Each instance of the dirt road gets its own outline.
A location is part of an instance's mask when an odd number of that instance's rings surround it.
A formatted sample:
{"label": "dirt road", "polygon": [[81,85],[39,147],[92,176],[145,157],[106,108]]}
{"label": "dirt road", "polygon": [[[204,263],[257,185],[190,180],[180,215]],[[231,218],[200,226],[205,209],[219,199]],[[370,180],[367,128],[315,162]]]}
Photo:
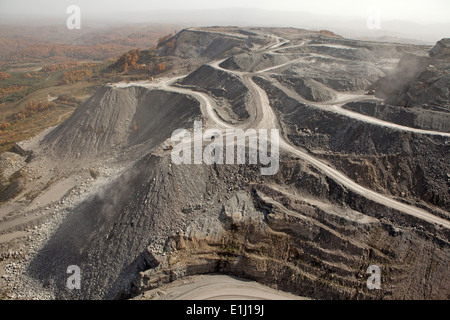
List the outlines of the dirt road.
{"label": "dirt road", "polygon": [[[330,177],[354,192],[366,198],[375,202],[423,220],[428,222],[437,224],[450,229],[450,221],[444,219],[422,209],[403,203],[364,187],[360,185],[342,173],[288,142],[280,136],[280,149],[292,154],[308,162]],[[211,62],[210,65],[223,71],[228,72],[240,77],[251,93],[252,99],[251,104],[254,109],[249,112],[254,115],[251,120],[239,127],[240,128],[266,129],[279,128],[278,120],[269,102],[268,96],[264,90],[254,83],[252,79],[255,73],[228,70],[219,66],[223,60]],[[360,121],[365,121],[378,125],[388,127],[395,129],[429,135],[439,135],[449,137],[450,133],[417,129],[396,124],[342,109],[339,103],[343,104],[352,101],[359,100],[363,97],[359,94],[350,95],[348,94],[343,97],[338,97],[339,100],[332,101],[327,104],[322,103],[318,104],[308,103],[318,108],[329,110],[339,113]],[[157,83],[139,83],[133,85],[140,85],[149,88],[153,88],[186,94],[193,96],[201,103],[202,112],[207,120],[208,118],[217,129],[229,129],[234,127],[220,119],[214,110],[214,101],[207,94],[184,88],[175,87],[170,85],[179,78],[165,79]],[[270,52],[282,45],[288,43],[277,39],[276,43],[263,52]],[[288,62],[279,66],[275,66],[267,69],[272,70],[288,64]],[[265,69],[257,73],[259,74],[264,73]]]}
{"label": "dirt road", "polygon": [[273,289],[255,282],[236,278],[225,275],[198,275],[184,278],[170,283],[155,290],[146,293],[141,296],[136,299],[170,300],[309,300],[309,299]]}

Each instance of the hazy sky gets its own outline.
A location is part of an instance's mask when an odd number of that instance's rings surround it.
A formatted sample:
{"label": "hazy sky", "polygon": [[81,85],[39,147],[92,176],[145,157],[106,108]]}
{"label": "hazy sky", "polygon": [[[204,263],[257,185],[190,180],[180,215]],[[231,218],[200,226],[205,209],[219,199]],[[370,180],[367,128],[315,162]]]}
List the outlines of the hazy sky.
{"label": "hazy sky", "polygon": [[20,14],[33,14],[45,15],[64,14],[68,5],[78,5],[84,13],[88,14],[127,11],[143,11],[163,9],[213,9],[242,7],[285,11],[299,11],[330,15],[338,17],[345,17],[366,18],[371,7],[377,7],[380,11],[383,20],[403,20],[423,23],[450,22],[450,0],[343,0],[339,1],[331,0],[205,0],[83,0],[0,0],[0,13],[5,14],[9,13]]}

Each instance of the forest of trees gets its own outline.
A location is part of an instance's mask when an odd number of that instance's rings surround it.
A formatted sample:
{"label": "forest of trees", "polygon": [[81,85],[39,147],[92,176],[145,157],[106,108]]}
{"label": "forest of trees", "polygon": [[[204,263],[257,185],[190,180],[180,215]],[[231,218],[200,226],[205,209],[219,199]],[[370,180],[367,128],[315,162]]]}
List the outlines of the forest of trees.
{"label": "forest of trees", "polygon": [[[174,30],[166,26],[154,26],[146,28],[136,27],[122,27],[113,29],[113,32],[106,32],[103,28],[68,39],[64,32],[55,32],[53,28],[39,28],[33,27],[22,27],[23,36],[18,35],[17,27],[3,28],[0,37],[0,86],[0,109],[7,110],[0,123],[0,151],[7,150],[11,144],[23,138],[46,125],[50,116],[59,114],[59,108],[76,108],[80,101],[70,95],[61,95],[51,102],[46,101],[42,102],[30,101],[29,94],[40,92],[45,95],[46,89],[59,85],[68,87],[59,88],[58,92],[70,93],[73,86],[89,94],[106,83],[130,80],[132,81],[146,79],[170,70],[170,57],[159,57],[155,49],[159,40],[163,42],[170,41],[174,34],[167,34]],[[79,81],[83,83],[71,85]],[[140,50],[135,48],[150,48]]]}
{"label": "forest of trees", "polygon": [[8,134],[11,129],[13,125],[18,123],[18,121],[30,118],[35,115],[41,113],[45,111],[52,110],[59,106],[64,106],[77,107],[81,101],[72,96],[66,95],[59,95],[54,101],[50,102],[37,102],[33,101],[29,102],[23,110],[15,113],[7,117],[7,121],[11,122],[0,122],[0,135]]}
{"label": "forest of trees", "polygon": [[119,58],[115,64],[116,69],[117,69],[122,72],[127,72],[129,68],[133,68],[135,67],[139,57],[141,50],[139,49],[135,49],[129,51],[125,53]]}
{"label": "forest of trees", "polygon": [[80,66],[79,65],[79,63],[75,62],[66,62],[64,63],[60,63],[49,65],[42,67],[41,71],[44,72],[50,72],[50,73],[59,71],[64,70],[66,70]]}
{"label": "forest of trees", "polygon": [[86,80],[90,78],[94,73],[99,71],[103,64],[95,63],[82,63],[66,62],[44,66],[39,70],[24,72],[12,72],[10,73],[0,72],[0,103],[7,102],[14,102],[23,98],[27,95],[38,90],[57,85],[64,85]]}
{"label": "forest of trees", "polygon": [[145,73],[154,75],[166,71],[168,59],[164,57],[160,57],[156,54],[154,50],[145,50],[135,49],[127,52],[120,57],[113,66],[113,68],[120,72],[127,73]]}
{"label": "forest of trees", "polygon": [[66,61],[70,59],[79,60],[104,60],[114,57],[128,49],[128,48],[118,44],[98,44],[94,46],[78,46],[66,44],[56,44],[40,43],[31,45],[25,48],[20,49],[16,54],[7,58],[11,61],[21,62],[30,61],[42,61],[43,59],[57,61]]}
{"label": "forest of trees", "polygon": [[27,87],[21,86],[11,85],[13,86],[9,86],[5,87],[0,86],[0,99],[16,92],[18,92],[25,89]]}
{"label": "forest of trees", "polygon": [[63,85],[72,83],[76,83],[76,82],[85,80],[91,77],[92,75],[92,70],[87,68],[82,68],[84,69],[69,70],[71,71],[64,72],[62,76],[60,82],[59,80],[58,85]]}
{"label": "forest of trees", "polygon": [[31,101],[25,108],[23,111],[17,113],[12,117],[16,120],[19,120],[31,117],[33,115],[47,110],[56,108],[57,104],[53,102],[37,102]]}
{"label": "forest of trees", "polygon": [[75,107],[80,103],[80,101],[74,97],[67,95],[61,95],[55,100],[53,101],[56,103],[70,106]]}
{"label": "forest of trees", "polygon": [[7,73],[3,72],[0,72],[0,81],[5,80],[11,77],[11,75]]}

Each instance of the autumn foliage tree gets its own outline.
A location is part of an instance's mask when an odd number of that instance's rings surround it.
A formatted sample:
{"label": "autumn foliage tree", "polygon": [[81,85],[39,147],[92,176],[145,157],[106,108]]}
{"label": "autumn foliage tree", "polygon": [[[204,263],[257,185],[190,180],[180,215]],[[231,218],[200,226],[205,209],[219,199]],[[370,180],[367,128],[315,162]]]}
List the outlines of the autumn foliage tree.
{"label": "autumn foliage tree", "polygon": [[119,70],[123,72],[127,72],[129,68],[134,68],[136,65],[141,50],[139,49],[135,49],[127,52],[120,57],[115,64],[115,67]]}
{"label": "autumn foliage tree", "polygon": [[157,44],[157,48],[161,46],[168,40],[174,36],[172,33],[169,34],[160,38],[159,39]]}
{"label": "autumn foliage tree", "polygon": [[31,117],[33,115],[47,110],[54,109],[57,105],[53,102],[37,102],[31,101],[25,108],[24,110],[13,115],[15,120],[19,120]]}
{"label": "autumn foliage tree", "polygon": [[9,122],[3,122],[5,123],[0,123],[0,129],[1,131],[8,130],[10,127],[11,126]]}
{"label": "autumn foliage tree", "polygon": [[71,83],[75,83],[79,81],[85,80],[92,76],[92,71],[89,69],[77,69],[79,70],[74,70],[68,71],[63,74],[61,79],[58,83],[58,85],[63,85]]}
{"label": "autumn foliage tree", "polygon": [[27,87],[21,86],[10,86],[4,87],[0,86],[0,98],[1,98],[10,94],[16,92],[20,91],[26,88]]}
{"label": "autumn foliage tree", "polygon": [[54,101],[60,104],[72,106],[76,106],[81,102],[74,97],[67,95],[61,95]]}
{"label": "autumn foliage tree", "polygon": [[139,74],[154,75],[162,73],[170,68],[170,60],[166,57],[160,57],[153,49],[145,50],[135,49],[125,53],[117,59],[115,63],[110,67],[116,72],[120,72],[125,73],[129,75],[137,75]]}
{"label": "autumn foliage tree", "polygon": [[5,80],[11,77],[11,75],[7,73],[3,72],[0,72],[0,81]]}
{"label": "autumn foliage tree", "polygon": [[165,71],[166,68],[164,63],[162,62],[157,65],[157,69],[160,73],[161,72]]}

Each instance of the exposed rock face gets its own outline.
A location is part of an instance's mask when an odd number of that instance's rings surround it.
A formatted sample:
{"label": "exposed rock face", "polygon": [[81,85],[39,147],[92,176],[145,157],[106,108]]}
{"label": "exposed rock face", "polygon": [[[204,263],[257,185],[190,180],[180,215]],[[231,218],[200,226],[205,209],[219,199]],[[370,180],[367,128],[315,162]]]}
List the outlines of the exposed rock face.
{"label": "exposed rock face", "polygon": [[26,173],[20,170],[13,174],[7,179],[0,179],[0,203],[11,199],[19,193],[25,189],[26,182],[27,178]]}
{"label": "exposed rock face", "polygon": [[404,108],[404,107],[388,105],[382,102],[366,101],[362,101],[360,102],[352,102],[343,106],[343,108],[367,115],[387,121],[410,127],[445,132],[450,132],[450,113],[442,111],[435,111],[435,110],[418,107]]}
{"label": "exposed rock face", "polygon": [[[225,55],[230,55],[238,53],[244,50],[248,47],[247,39],[218,33],[199,31],[195,29],[184,29],[172,38],[160,45],[159,50],[160,55],[171,55],[189,59],[217,59]],[[264,39],[256,37],[252,39],[256,43],[264,43]]]}
{"label": "exposed rock face", "polygon": [[336,97],[336,93],[332,90],[321,83],[313,79],[292,78],[288,77],[277,77],[277,80],[291,88],[296,92],[302,97],[307,100],[317,102],[326,101],[331,100]]}
{"label": "exposed rock face", "polygon": [[[396,299],[438,296],[444,293],[448,284],[442,284],[440,276],[423,269],[421,265],[429,257],[430,251],[440,250],[439,259],[447,260],[446,255],[449,249],[447,245],[435,244],[425,247],[421,245],[421,236],[406,229],[385,225],[378,220],[359,213],[330,214],[319,207],[295,201],[291,202],[280,194],[273,200],[260,191],[253,190],[254,207],[247,208],[250,212],[255,211],[264,216],[264,220],[256,215],[246,217],[225,225],[222,231],[206,237],[195,233],[185,234],[181,233],[171,236],[167,241],[165,255],[155,254],[150,250],[146,250],[146,258],[150,267],[135,279],[132,290],[133,295],[156,288],[166,283],[191,275],[211,273],[223,273],[248,278],[279,289],[319,299],[367,299],[392,298]],[[383,265],[383,290],[373,291],[368,290],[365,282],[367,265],[363,261]],[[410,287],[411,283],[425,276],[434,283],[433,288]],[[414,279],[405,280],[400,276],[404,268],[414,270]],[[447,268],[440,264],[439,273],[443,277]],[[345,221],[346,227],[337,227]],[[376,242],[378,249],[370,247]],[[271,189],[265,188],[267,193]]]}
{"label": "exposed rock face", "polygon": [[219,70],[208,65],[203,65],[183,79],[179,83],[180,85],[190,87],[199,90],[208,92],[218,100],[224,102],[220,109],[225,110],[229,110],[228,115],[232,120],[248,120],[249,114],[246,108],[246,95],[248,94],[248,90],[239,78],[222,70]]}
{"label": "exposed rock face", "polygon": [[[220,166],[171,166],[168,157],[149,156],[75,209],[32,262],[30,269],[32,275],[56,293],[56,297],[63,299],[126,298],[187,275],[221,272],[249,278],[279,289],[314,298],[430,298],[442,296],[449,284],[446,275],[450,248],[446,232],[410,217],[370,202],[355,194],[303,163],[285,158],[277,176],[261,179],[258,167]],[[72,264],[80,266],[86,287],[81,290],[67,290],[64,285],[67,275],[63,266]],[[386,284],[381,291],[369,291],[366,286],[366,270],[369,264],[382,265],[383,280]],[[424,277],[431,286],[424,288],[419,280]],[[413,270],[412,277],[404,277],[405,270]]]}
{"label": "exposed rock face", "polygon": [[421,72],[428,64],[429,58],[426,56],[420,56],[410,53],[406,53],[408,54],[403,55],[398,64],[395,71],[383,78],[374,86],[376,91],[377,96],[384,98],[388,97],[396,92],[401,88],[408,84],[411,80],[417,77]]}
{"label": "exposed rock face", "polygon": [[256,71],[263,70],[272,66],[282,64],[288,62],[290,59],[285,56],[280,55],[276,55],[253,53],[243,53],[234,55],[222,62],[220,66],[226,69],[248,71]]}
{"label": "exposed rock face", "polygon": [[[207,234],[219,229],[221,224],[216,213],[221,211],[222,205],[230,190],[242,188],[246,176],[258,177],[258,168],[241,169],[237,166],[206,166],[172,165],[169,153],[162,157],[151,155],[146,156],[71,211],[70,215],[59,227],[50,240],[31,263],[30,270],[32,275],[54,290],[58,298],[117,298],[129,293],[129,285],[138,272],[147,268],[143,254],[149,243],[156,250],[162,253],[166,238],[176,230],[201,230]],[[70,291],[65,287],[66,269],[59,266],[67,266],[73,264],[78,265],[83,271],[83,282],[87,286],[81,291]]]}
{"label": "exposed rock face", "polygon": [[[406,134],[400,131],[355,120],[330,111],[321,110],[300,102],[290,97],[278,87],[266,79],[258,77],[254,80],[267,92],[272,106],[276,111],[281,121],[284,134],[295,144],[317,152],[334,163],[351,177],[357,181],[369,187],[399,196],[408,194],[449,210],[450,206],[450,199],[446,174],[448,170],[448,156],[449,148],[445,137],[425,137],[411,133]],[[433,162],[433,167],[428,166],[429,162]],[[359,105],[364,103],[358,102],[353,105]]]}
{"label": "exposed rock face", "polygon": [[441,40],[437,42],[437,43],[430,52],[430,56],[436,58],[450,59],[450,38],[445,38]]}
{"label": "exposed rock face", "polygon": [[450,89],[450,70],[449,39],[443,39],[437,43],[435,47],[429,52],[429,56],[419,56],[412,54],[407,54],[403,56],[395,70],[386,76],[377,81],[368,88],[376,90],[376,96],[385,99],[387,103],[406,107],[427,105],[431,108],[438,110],[449,111]]}

